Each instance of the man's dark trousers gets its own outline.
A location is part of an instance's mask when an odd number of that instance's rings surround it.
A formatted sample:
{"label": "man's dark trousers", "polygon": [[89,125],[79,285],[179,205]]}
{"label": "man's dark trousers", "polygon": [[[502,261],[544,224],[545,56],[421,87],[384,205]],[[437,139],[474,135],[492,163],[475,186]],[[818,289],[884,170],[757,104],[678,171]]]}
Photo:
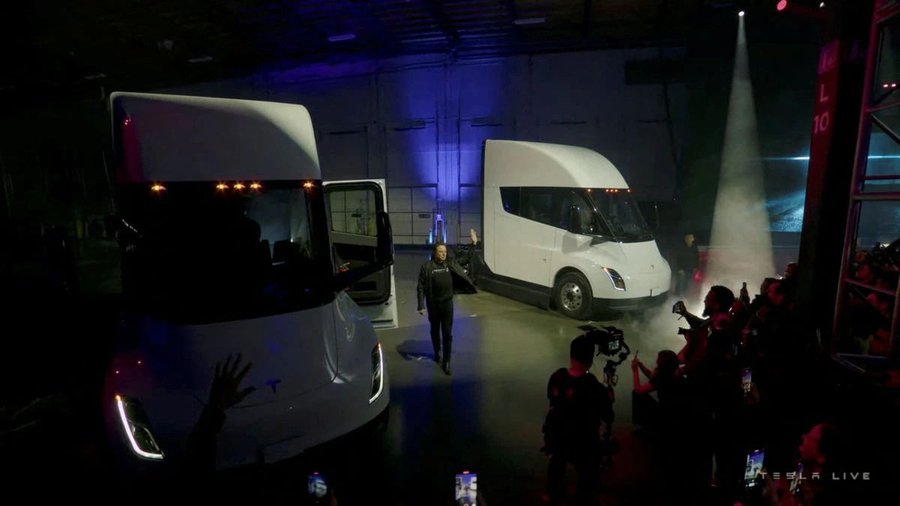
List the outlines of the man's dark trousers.
{"label": "man's dark trousers", "polygon": [[453,298],[442,301],[438,301],[428,305],[428,316],[431,327],[430,328],[431,338],[436,356],[439,351],[443,350],[442,360],[446,362],[450,362],[452,341],[453,305]]}

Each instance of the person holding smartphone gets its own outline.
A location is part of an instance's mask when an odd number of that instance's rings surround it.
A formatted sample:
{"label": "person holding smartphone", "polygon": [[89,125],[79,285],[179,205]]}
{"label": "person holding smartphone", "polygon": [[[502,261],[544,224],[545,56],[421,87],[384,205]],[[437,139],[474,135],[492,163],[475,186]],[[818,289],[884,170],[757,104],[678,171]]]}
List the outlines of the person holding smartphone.
{"label": "person holding smartphone", "polygon": [[332,489],[322,474],[318,472],[314,472],[308,475],[307,482],[307,492],[305,504],[320,506],[337,506],[337,501]]}
{"label": "person holding smartphone", "polygon": [[[861,495],[857,495],[847,488],[851,482],[841,479],[835,479],[834,475],[841,476],[845,469],[848,447],[838,427],[829,423],[818,423],[801,436],[797,452],[797,459],[792,467],[785,471],[765,467],[760,479],[762,486],[759,494],[746,494],[744,500],[738,503],[745,506],[834,506],[850,504],[869,504]],[[774,472],[779,472],[778,479],[773,479]]]}
{"label": "person holding smartphone", "polygon": [[[678,374],[679,366],[677,354],[670,350],[662,350],[657,355],[656,366],[652,371],[641,362],[636,353],[631,363],[633,378],[633,391],[635,395],[647,395],[655,391],[658,395],[658,408],[653,410],[656,419],[647,420],[651,426],[657,426],[661,424],[670,424],[670,419],[675,413],[675,406],[680,404],[685,392],[684,378]],[[642,383],[639,372],[640,370],[649,381]]]}

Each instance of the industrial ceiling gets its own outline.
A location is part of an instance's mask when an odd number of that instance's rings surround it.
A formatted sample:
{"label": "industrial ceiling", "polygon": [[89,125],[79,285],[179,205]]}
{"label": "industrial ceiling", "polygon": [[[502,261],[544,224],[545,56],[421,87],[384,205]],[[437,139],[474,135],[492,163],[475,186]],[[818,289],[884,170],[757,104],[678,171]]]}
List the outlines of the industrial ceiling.
{"label": "industrial ceiling", "polygon": [[[4,61],[0,75],[0,105],[38,98],[85,95],[112,88],[146,89],[249,74],[262,69],[286,68],[310,62],[337,61],[425,53],[443,53],[464,57],[469,56],[680,44],[696,27],[700,10],[735,10],[741,2],[717,0],[328,0],[34,0],[5,6],[0,28],[0,43]],[[756,4],[773,4],[762,0]]]}

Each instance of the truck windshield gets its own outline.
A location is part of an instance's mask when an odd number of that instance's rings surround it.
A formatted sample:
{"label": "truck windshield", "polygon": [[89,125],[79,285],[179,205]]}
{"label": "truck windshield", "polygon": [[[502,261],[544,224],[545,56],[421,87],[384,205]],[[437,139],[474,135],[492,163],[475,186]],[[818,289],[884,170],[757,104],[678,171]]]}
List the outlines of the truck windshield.
{"label": "truck windshield", "polygon": [[652,240],[653,236],[649,227],[640,212],[637,202],[629,192],[623,189],[592,188],[586,192],[589,198],[612,234],[618,240],[624,242],[640,242]]}
{"label": "truck windshield", "polygon": [[121,189],[120,204],[121,212],[120,245],[122,249],[122,288],[127,301],[138,309],[171,320],[188,323],[204,323],[242,319],[293,311],[322,305],[333,299],[330,280],[333,269],[329,248],[322,182],[270,182],[238,183],[189,182],[128,185]]}

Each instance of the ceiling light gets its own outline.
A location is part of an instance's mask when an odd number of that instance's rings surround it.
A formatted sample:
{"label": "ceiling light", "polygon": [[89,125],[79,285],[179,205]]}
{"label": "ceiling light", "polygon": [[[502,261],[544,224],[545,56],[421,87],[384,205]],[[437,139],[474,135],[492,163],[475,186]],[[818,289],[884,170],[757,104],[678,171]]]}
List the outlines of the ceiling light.
{"label": "ceiling light", "polygon": [[354,40],[356,38],[356,34],[351,32],[352,33],[348,33],[333,35],[328,37],[328,42],[338,42]]}
{"label": "ceiling light", "polygon": [[407,44],[434,43],[445,42],[447,39],[447,37],[443,35],[436,35],[434,36],[413,38],[405,39],[401,40],[402,43]]}
{"label": "ceiling light", "polygon": [[531,17],[529,18],[518,18],[513,20],[513,24],[520,26],[527,25],[532,25],[541,24],[545,23],[546,19],[545,17]]}

